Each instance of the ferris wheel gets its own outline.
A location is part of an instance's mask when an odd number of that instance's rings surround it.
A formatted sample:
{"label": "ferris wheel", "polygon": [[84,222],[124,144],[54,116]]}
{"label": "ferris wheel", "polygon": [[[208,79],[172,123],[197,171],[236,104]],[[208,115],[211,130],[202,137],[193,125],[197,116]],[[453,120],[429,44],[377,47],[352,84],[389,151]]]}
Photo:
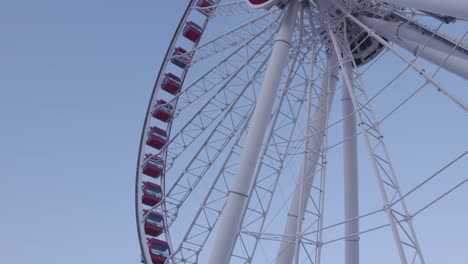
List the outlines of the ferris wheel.
{"label": "ferris wheel", "polygon": [[[426,263],[424,245],[417,223],[423,214],[448,197],[455,197],[453,201],[462,204],[456,197],[466,193],[467,174],[448,179],[443,175],[455,167],[466,171],[467,140],[455,139],[458,130],[468,132],[466,127],[468,64],[468,1],[458,0],[331,0],[190,0],[165,56],[152,93],[142,133],[136,177],[136,218],[143,263],[205,263],[214,264],[237,263],[344,263],[359,264],[367,252],[385,248],[387,263]],[[419,108],[429,112],[450,111],[451,120],[442,118],[445,136],[433,135],[437,129],[425,129],[423,114],[409,117],[412,110]],[[450,146],[446,137],[454,137],[454,148],[440,154],[434,146],[429,154],[410,145],[421,137],[431,138],[429,144]],[[443,184],[432,184],[442,178]]]}

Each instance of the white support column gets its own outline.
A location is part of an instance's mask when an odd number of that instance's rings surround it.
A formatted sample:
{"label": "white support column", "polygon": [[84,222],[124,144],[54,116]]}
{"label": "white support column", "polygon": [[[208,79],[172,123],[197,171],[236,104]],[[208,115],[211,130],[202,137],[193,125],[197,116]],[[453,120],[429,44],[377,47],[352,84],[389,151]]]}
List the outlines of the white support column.
{"label": "white support column", "polygon": [[444,69],[468,81],[468,55],[466,59],[463,59],[457,56],[454,56],[449,53],[444,52],[440,50],[427,47],[412,42],[397,40],[393,42],[403,48],[411,52],[416,56],[418,56],[432,63],[437,66],[439,66]]}
{"label": "white support column", "polygon": [[[390,203],[390,197],[402,197],[396,176],[385,145],[382,139],[383,137],[379,129],[374,113],[366,107],[361,108],[353,87],[351,80],[346,71],[344,71],[344,80],[349,93],[360,124],[359,126],[361,131],[364,136],[368,151],[372,159],[372,163],[379,188],[384,204],[384,206],[401,262],[402,264],[415,263],[425,264],[414,230],[409,212],[403,199],[400,200],[400,205],[403,210],[397,210],[395,204]],[[338,54],[341,54],[340,48],[334,32],[329,29],[329,35]],[[370,111],[371,118],[370,123],[363,122],[362,111]],[[371,142],[371,138],[369,135],[369,129],[365,128],[364,123],[371,127],[378,135],[374,137],[374,142]],[[414,255],[408,257],[405,249],[410,249],[414,250]],[[346,69],[345,63],[341,57],[339,61],[341,67]],[[395,192],[389,195],[385,186],[390,184],[389,188]],[[378,149],[383,152],[383,156],[377,156],[374,152]],[[408,220],[397,222],[400,216],[408,217]],[[376,160],[378,159],[389,165],[387,166],[381,164]],[[382,177],[390,178],[390,182],[385,182]],[[362,95],[368,100],[369,100],[364,92]]]}
{"label": "white support column", "polygon": [[298,6],[298,0],[291,1],[281,24],[279,32],[274,43],[268,67],[266,71],[264,80],[250,124],[250,128],[245,147],[242,152],[238,169],[231,186],[227,201],[221,216],[218,230],[208,264],[228,264],[237,238],[248,199],[248,194],[255,180],[253,176],[263,141],[270,119],[272,110],[281,78],[281,74],[286,64],[296,21]]}
{"label": "white support column", "polygon": [[463,19],[468,21],[468,1],[464,0],[411,0],[379,0],[379,2],[383,2],[395,4],[404,7],[414,8],[420,10],[432,12],[438,14],[451,16]]}
{"label": "white support column", "polygon": [[[365,17],[359,18],[368,26],[375,29],[379,35],[383,36],[398,45],[412,53],[419,56],[436,65],[441,65],[441,68],[445,69],[463,78],[468,80],[468,55],[459,51],[452,49],[454,48],[441,41],[433,38],[429,35],[425,34],[411,26],[403,22],[394,22]],[[467,44],[461,42],[462,48]]]}
{"label": "white support column", "polygon": [[[345,223],[345,264],[359,264],[359,219],[357,219],[359,215],[358,182],[358,177],[357,134],[356,117],[354,113],[354,108],[350,94],[348,89],[344,88],[342,96],[342,108],[343,124],[344,154],[343,158],[344,162],[344,216],[345,222],[349,219],[355,219]],[[346,73],[345,77],[348,76],[352,86],[355,80],[352,77],[352,67],[351,62],[347,62],[342,70],[344,74]]]}
{"label": "white support column", "polygon": [[[390,21],[379,19],[372,18],[368,17],[360,17],[360,20],[364,22],[369,26],[376,29],[379,33],[381,32],[386,35],[388,35],[393,40],[397,39],[401,40],[410,41],[421,45],[425,45],[428,47],[439,50],[446,53],[452,52],[453,47],[442,41],[433,37],[431,33],[425,32],[417,27],[421,25],[417,25],[415,21],[414,24],[410,24],[406,21]],[[455,42],[455,43],[460,42],[459,45],[463,48],[467,49],[465,42],[456,39],[456,37],[448,37],[449,40]],[[453,52],[454,57],[455,55],[464,59],[468,59],[468,55],[457,50]]]}
{"label": "white support column", "polygon": [[312,117],[311,124],[311,136],[308,140],[304,162],[302,166],[301,173],[302,178],[298,182],[287,217],[287,222],[283,234],[283,239],[281,242],[279,251],[276,260],[276,264],[291,264],[294,258],[296,246],[296,237],[299,224],[299,216],[303,216],[305,211],[313,183],[318,161],[320,157],[320,151],[322,147],[324,138],[325,128],[327,121],[338,79],[337,75],[338,71],[338,61],[334,51],[330,51],[327,62],[327,69],[322,86],[322,90],[326,92],[319,99],[316,111]]}

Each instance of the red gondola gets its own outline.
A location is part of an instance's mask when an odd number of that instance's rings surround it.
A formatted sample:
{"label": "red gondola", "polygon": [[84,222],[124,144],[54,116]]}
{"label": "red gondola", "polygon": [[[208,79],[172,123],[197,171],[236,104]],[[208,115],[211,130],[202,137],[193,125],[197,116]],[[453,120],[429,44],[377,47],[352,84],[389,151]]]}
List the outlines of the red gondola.
{"label": "red gondola", "polygon": [[177,47],[172,54],[173,58],[171,60],[172,63],[180,67],[180,68],[184,68],[190,63],[191,59],[191,58],[187,51],[184,49],[180,47]]}
{"label": "red gondola", "polygon": [[153,212],[149,212],[149,214],[146,220],[145,221],[144,230],[145,228],[145,234],[151,236],[155,237],[160,235],[163,232],[164,228],[164,219],[162,215],[158,213]]}
{"label": "red gondola", "polygon": [[154,107],[154,109],[152,113],[152,116],[164,122],[168,122],[173,116],[174,108],[172,104],[167,102],[163,100],[158,100]]}
{"label": "red gondola", "polygon": [[202,9],[198,9],[201,13],[207,16],[208,16],[212,13],[213,9],[214,8],[208,8],[211,7],[215,4],[213,0],[199,0],[197,3],[197,7],[199,7]]}
{"label": "red gondola", "polygon": [[183,30],[183,36],[194,42],[197,42],[200,38],[202,34],[202,28],[198,25],[193,22],[194,21],[191,21],[187,22]]}
{"label": "red gondola", "polygon": [[257,8],[260,7],[264,8],[268,10],[274,5],[278,6],[279,8],[284,9],[290,0],[248,0],[249,4]]}
{"label": "red gondola", "polygon": [[170,249],[168,243],[164,241],[156,239],[155,240],[154,238],[149,240],[149,244],[150,254],[153,264],[164,264],[164,263],[170,255]]}
{"label": "red gondola", "polygon": [[158,178],[161,174],[164,168],[164,163],[163,159],[158,156],[154,156],[150,154],[148,154],[145,159],[143,163],[143,173],[146,175],[156,178]]}
{"label": "red gondola", "polygon": [[159,185],[149,182],[144,182],[143,187],[143,195],[142,200],[143,204],[150,206],[154,206],[160,202],[162,200],[163,196],[161,187]]}
{"label": "red gondola", "polygon": [[148,138],[146,144],[157,149],[160,149],[166,144],[167,140],[167,135],[166,131],[158,127],[154,126],[153,128],[152,126],[148,133]]}
{"label": "red gondola", "polygon": [[161,88],[166,91],[174,95],[178,93],[180,89],[181,85],[181,79],[175,75],[171,73],[167,73],[164,77],[161,84]]}

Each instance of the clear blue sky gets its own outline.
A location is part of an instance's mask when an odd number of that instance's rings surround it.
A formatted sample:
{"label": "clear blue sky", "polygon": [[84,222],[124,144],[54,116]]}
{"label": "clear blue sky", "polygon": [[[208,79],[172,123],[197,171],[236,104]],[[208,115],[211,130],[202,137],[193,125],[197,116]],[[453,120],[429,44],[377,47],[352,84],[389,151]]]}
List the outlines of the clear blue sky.
{"label": "clear blue sky", "polygon": [[166,1],[163,7],[160,1],[149,0],[139,1],[61,1],[57,0],[35,1],[0,1],[0,117],[1,126],[0,141],[0,263],[39,263],[44,264],[67,263],[137,263],[139,255],[134,213],[134,182],[137,153],[142,124],[152,86],[165,51],[185,5],[185,1]]}
{"label": "clear blue sky", "polygon": [[[63,1],[53,0],[37,1],[18,0],[0,2],[0,257],[0,263],[27,264],[31,263],[48,264],[97,264],[108,263],[119,264],[138,263],[139,249],[136,232],[134,210],[134,181],[137,151],[142,124],[152,86],[162,59],[187,1],[145,0],[141,1],[103,0]],[[432,146],[430,137],[414,135],[422,147],[421,152],[442,152],[420,177],[426,176],[466,148],[467,123],[461,114],[447,118],[446,113],[435,110],[423,117],[417,104],[410,107],[413,119],[434,118],[440,126],[430,135],[443,137],[445,122],[460,122],[460,130],[450,132],[452,140]],[[451,239],[460,232],[468,237],[468,229],[459,224],[468,221],[466,210],[459,198],[446,201],[433,222],[422,223],[423,237],[440,232],[433,241],[425,244],[429,254],[437,255],[433,250],[445,238]],[[400,141],[398,137],[409,133],[402,126],[394,130],[394,148],[401,156],[395,158],[404,171],[410,160],[399,148],[412,142],[407,138]],[[467,252],[460,252],[468,240],[462,238],[455,248],[448,248],[443,252],[451,252],[452,263],[466,263]],[[445,227],[444,231],[435,230],[434,223],[444,223],[440,215],[447,214],[453,221],[455,228]],[[458,191],[468,198],[466,186]],[[420,159],[416,165],[423,167],[427,161]],[[450,208],[452,201],[458,207]],[[435,103],[446,102],[442,98]],[[459,174],[467,171],[457,170]]]}

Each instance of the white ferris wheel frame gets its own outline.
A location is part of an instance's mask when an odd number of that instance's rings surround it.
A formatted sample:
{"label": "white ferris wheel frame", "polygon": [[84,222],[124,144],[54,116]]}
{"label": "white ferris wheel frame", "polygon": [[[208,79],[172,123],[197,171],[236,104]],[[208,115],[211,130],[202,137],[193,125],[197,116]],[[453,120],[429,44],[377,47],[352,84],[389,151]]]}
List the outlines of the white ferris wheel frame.
{"label": "white ferris wheel frame", "polygon": [[[328,117],[338,78],[338,67],[342,69],[345,87],[343,91],[344,153],[345,166],[348,173],[345,194],[348,204],[345,214],[345,264],[359,264],[359,217],[357,195],[357,160],[355,135],[359,133],[363,135],[373,164],[374,171],[384,203],[384,207],[400,258],[401,263],[425,263],[412,223],[414,214],[410,214],[404,201],[405,195],[401,191],[379,126],[379,122],[375,116],[361,79],[353,77],[352,67],[356,67],[347,44],[339,41],[336,30],[328,27],[331,45],[328,57],[327,74],[321,87],[321,99],[313,116],[311,104],[307,108],[307,123],[309,128],[306,133],[305,152],[300,181],[302,188],[298,185],[289,213],[276,263],[280,264],[299,263],[299,250],[304,234],[301,219],[307,214],[306,209],[314,179],[317,175],[317,166],[321,167],[321,184],[319,188],[324,193],[326,166],[326,133],[322,133],[328,126]],[[228,192],[226,205],[217,213],[220,221],[209,263],[224,264],[230,261],[233,249],[239,235],[250,197],[255,187],[259,167],[258,160],[265,152],[264,142],[273,138],[273,130],[268,130],[271,113],[279,113],[273,107],[278,91],[283,70],[287,61],[298,14],[297,10],[302,7],[303,1],[291,0],[279,25],[270,56],[266,56],[262,66],[268,65],[260,93],[255,104],[255,108],[236,127],[243,132],[250,123],[246,146],[242,150],[240,163]],[[332,1],[343,13],[345,17],[357,25],[407,64],[441,92],[466,112],[468,108],[464,102],[415,63],[389,44],[388,40],[463,78],[468,79],[468,54],[461,44],[432,32],[437,38],[428,37],[422,30],[426,27],[407,21],[397,23],[368,18],[358,19],[339,3]],[[143,130],[138,163],[136,190],[136,211],[139,237],[143,258],[146,262],[151,259],[145,246],[144,223],[145,217],[142,213],[141,194],[142,175],[141,168],[145,152],[146,132],[150,124],[152,104],[159,90],[162,78],[158,78],[152,96]],[[441,14],[468,20],[468,3],[460,0],[450,0],[441,5],[439,1],[407,0],[384,1],[432,12],[440,11]],[[165,239],[171,244],[169,227],[178,215],[177,210],[189,194],[179,201],[170,201],[166,198],[153,208],[160,206],[166,214]],[[159,76],[163,74],[169,62],[170,53],[175,47],[183,25],[196,1],[191,0],[188,5],[166,55]],[[315,232],[316,253],[312,263],[320,263],[321,232]],[[316,202],[320,205],[316,215],[320,230],[323,229],[323,197]],[[308,90],[311,97],[313,72],[312,66]],[[245,87],[254,81],[254,77],[261,73],[261,66]],[[192,51],[200,52],[201,47],[194,43]],[[235,33],[252,20],[230,31]],[[230,140],[236,138],[236,134],[232,133],[226,138]],[[184,80],[189,68],[184,71],[180,79]],[[201,28],[206,28],[209,21],[208,17]],[[161,153],[166,156],[168,150],[166,146]],[[169,136],[171,131],[171,122],[167,127]],[[219,124],[228,116],[226,111]],[[164,177],[161,186],[165,193]],[[254,54],[261,54],[263,46]],[[190,188],[195,187],[201,175]],[[178,98],[184,94],[180,94],[175,97],[176,104]],[[245,67],[250,61],[246,61],[241,67]],[[356,121],[359,128],[360,132],[356,131]],[[250,41],[259,35],[252,35]],[[225,4],[226,11],[231,5]],[[360,102],[359,98],[365,98],[364,102]],[[242,137],[237,134],[237,142]],[[208,58],[211,53],[204,53]],[[353,84],[356,79],[360,84]],[[200,208],[198,216],[204,209]],[[317,0],[319,8],[321,0]],[[236,99],[242,98],[242,93]],[[174,254],[170,259],[174,261]]]}

